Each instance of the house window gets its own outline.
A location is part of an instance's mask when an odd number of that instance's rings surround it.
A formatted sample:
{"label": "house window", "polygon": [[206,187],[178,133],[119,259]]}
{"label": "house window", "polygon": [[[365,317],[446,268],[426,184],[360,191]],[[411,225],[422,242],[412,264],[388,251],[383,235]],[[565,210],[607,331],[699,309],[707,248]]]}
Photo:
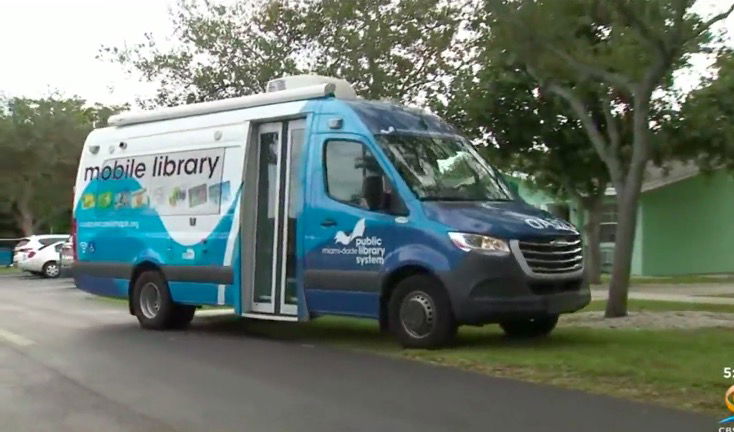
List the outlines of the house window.
{"label": "house window", "polygon": [[615,237],[617,225],[617,214],[616,203],[605,203],[602,208],[602,211],[600,227],[600,243],[615,243]]}

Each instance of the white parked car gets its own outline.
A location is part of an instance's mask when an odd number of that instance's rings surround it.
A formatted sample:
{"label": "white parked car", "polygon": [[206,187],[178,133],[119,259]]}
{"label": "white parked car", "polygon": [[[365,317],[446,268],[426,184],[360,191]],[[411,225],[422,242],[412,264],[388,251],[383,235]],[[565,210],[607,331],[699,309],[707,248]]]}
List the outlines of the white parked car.
{"label": "white parked car", "polygon": [[33,251],[29,252],[24,260],[18,263],[18,268],[24,271],[42,275],[48,278],[55,278],[59,276],[60,272],[60,257],[63,241],[56,241],[58,242],[44,246],[37,251]]}
{"label": "white parked car", "polygon": [[37,252],[43,247],[61,241],[65,241],[71,237],[67,234],[54,234],[52,235],[34,235],[21,239],[16,245],[14,249],[13,265],[17,266],[22,261],[32,252]]}
{"label": "white parked car", "polygon": [[62,270],[70,270],[74,262],[74,250],[73,252],[74,244],[73,239],[71,236],[67,241],[62,244],[60,256],[60,265]]}

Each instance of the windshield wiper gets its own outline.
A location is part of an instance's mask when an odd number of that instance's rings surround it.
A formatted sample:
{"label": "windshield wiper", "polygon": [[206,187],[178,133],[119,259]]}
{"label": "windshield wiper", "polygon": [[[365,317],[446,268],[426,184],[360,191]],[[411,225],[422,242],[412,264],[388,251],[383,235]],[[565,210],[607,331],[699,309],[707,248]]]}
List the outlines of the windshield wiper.
{"label": "windshield wiper", "polygon": [[419,199],[422,201],[487,201],[484,199],[480,199],[461,197],[439,196],[430,196],[428,197],[423,197]]}
{"label": "windshield wiper", "polygon": [[515,201],[514,199],[504,198],[474,198],[460,197],[438,196],[431,196],[427,197],[418,198],[422,201],[451,201],[455,202],[459,201],[472,202],[506,202]]}

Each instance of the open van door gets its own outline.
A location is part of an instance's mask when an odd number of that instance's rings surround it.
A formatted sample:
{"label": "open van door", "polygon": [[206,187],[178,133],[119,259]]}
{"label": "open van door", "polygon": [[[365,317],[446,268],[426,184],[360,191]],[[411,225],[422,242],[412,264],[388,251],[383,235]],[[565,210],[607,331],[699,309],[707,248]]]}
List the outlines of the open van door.
{"label": "open van door", "polygon": [[282,320],[297,320],[298,311],[297,266],[296,248],[299,241],[297,228],[298,216],[302,208],[302,185],[300,172],[303,164],[306,119],[300,119],[260,124],[256,127],[247,151],[242,216],[242,266],[241,297],[242,315],[260,318]]}

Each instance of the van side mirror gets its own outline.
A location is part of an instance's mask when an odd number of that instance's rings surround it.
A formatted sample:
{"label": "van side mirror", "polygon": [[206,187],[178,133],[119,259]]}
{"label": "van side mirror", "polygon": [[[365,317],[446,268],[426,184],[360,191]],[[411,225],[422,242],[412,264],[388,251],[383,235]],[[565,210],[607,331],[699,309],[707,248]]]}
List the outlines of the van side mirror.
{"label": "van side mirror", "polygon": [[378,211],[384,211],[393,215],[403,216],[408,215],[408,211],[400,196],[394,191],[385,191],[385,178],[380,174],[379,176],[368,176],[363,178],[362,192],[364,200],[369,210]]}
{"label": "van side mirror", "polygon": [[366,204],[369,210],[380,210],[383,206],[384,191],[383,184],[383,180],[382,176],[367,176],[363,178],[362,193]]}
{"label": "van side mirror", "polygon": [[389,213],[396,216],[408,216],[409,212],[403,201],[398,194],[394,190],[392,193],[386,194],[388,199],[387,208]]}

